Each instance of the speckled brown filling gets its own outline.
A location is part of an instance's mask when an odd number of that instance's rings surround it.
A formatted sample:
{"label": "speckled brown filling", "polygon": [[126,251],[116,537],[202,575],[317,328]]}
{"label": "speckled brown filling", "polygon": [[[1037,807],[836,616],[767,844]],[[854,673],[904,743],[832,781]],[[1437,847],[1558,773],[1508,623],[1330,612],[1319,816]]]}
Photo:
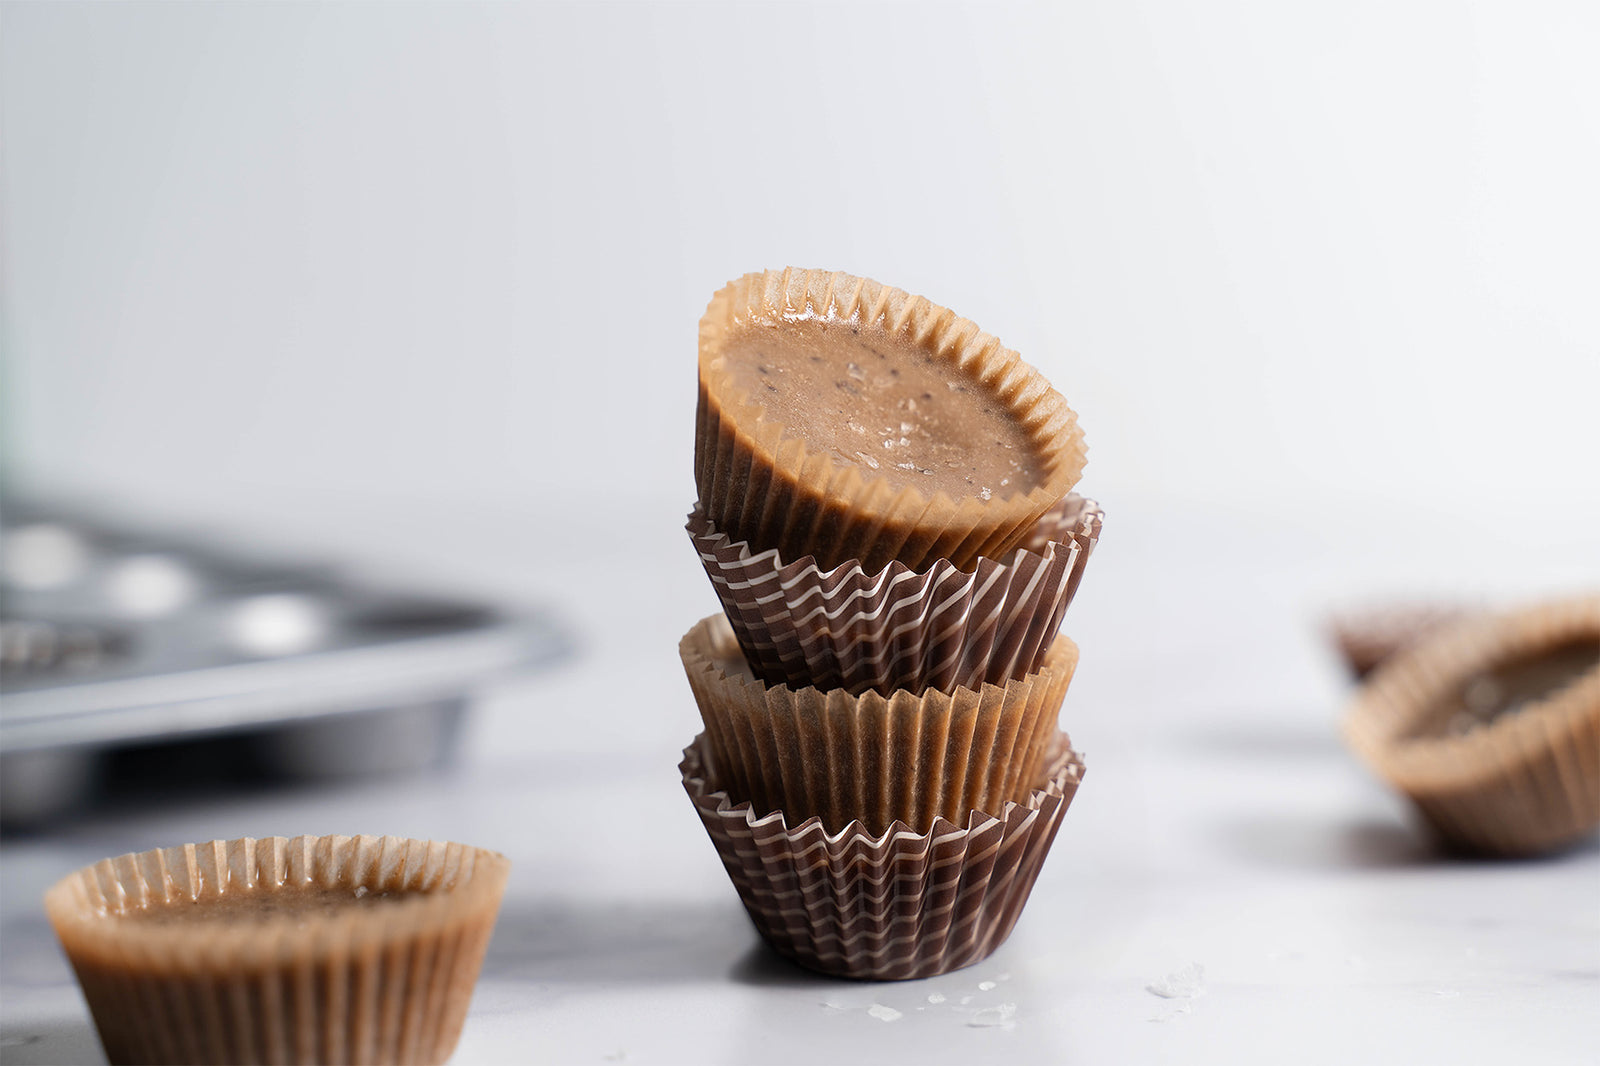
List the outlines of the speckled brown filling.
{"label": "speckled brown filling", "polygon": [[786,437],[803,440],[810,452],[828,454],[838,463],[858,466],[897,489],[913,487],[930,497],[940,491],[953,498],[976,497],[983,499],[1029,492],[1044,482],[1049,473],[1035,443],[1004,403],[948,360],[918,345],[910,338],[852,320],[805,318],[780,322],[745,321],[736,326],[726,340],[720,360],[731,386],[765,408],[765,419],[784,424]]}

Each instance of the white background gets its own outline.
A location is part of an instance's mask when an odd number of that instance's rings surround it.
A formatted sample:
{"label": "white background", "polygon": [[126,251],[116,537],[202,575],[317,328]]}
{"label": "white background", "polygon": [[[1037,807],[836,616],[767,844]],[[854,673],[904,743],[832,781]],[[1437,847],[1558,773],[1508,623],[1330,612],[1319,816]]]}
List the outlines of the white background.
{"label": "white background", "polygon": [[[213,837],[351,831],[470,839],[513,857],[513,885],[457,1061],[802,1062],[1590,1062],[1600,1039],[1600,849],[1533,864],[1446,863],[1337,741],[1347,689],[1316,628],[1333,605],[1414,595],[1512,600],[1597,584],[1600,368],[1600,9],[1589,3],[1095,3],[1043,7],[888,5],[0,5],[0,246],[5,274],[0,414],[6,465],[28,482],[552,605],[572,623],[584,652],[563,669],[499,689],[480,709],[452,775],[100,815],[5,847],[1,1058],[56,1063],[94,1054],[80,1002],[32,902],[55,877],[105,854]],[[1092,451],[1083,488],[1107,506],[1106,534],[1066,625],[1084,653],[1063,717],[1091,768],[1016,938],[987,964],[934,982],[881,986],[809,981],[759,951],[672,770],[699,721],[673,649],[715,602],[681,527],[690,504],[695,322],[712,290],[743,271],[789,264],[847,269],[927,295],[976,320],[1042,369],[1079,413]],[[1207,971],[1204,996],[1161,1001],[1145,986],[1195,961]],[[1007,1002],[1015,1024],[975,1029],[972,1014]],[[631,826],[591,832],[573,809]]]}
{"label": "white background", "polygon": [[845,269],[925,294],[976,320],[1042,369],[1080,413],[1092,451],[1086,486],[1110,502],[1226,499],[1255,513],[1480,519],[1485,498],[1516,498],[1520,523],[1542,540],[1600,517],[1592,476],[1600,360],[1600,15],[1587,3],[1116,3],[1044,6],[805,5],[5,5],[3,51],[6,450],[13,466],[56,482],[194,509],[294,507],[325,495],[554,509],[564,497],[660,486],[687,509],[696,318],[712,290],[744,271],[790,264]]}

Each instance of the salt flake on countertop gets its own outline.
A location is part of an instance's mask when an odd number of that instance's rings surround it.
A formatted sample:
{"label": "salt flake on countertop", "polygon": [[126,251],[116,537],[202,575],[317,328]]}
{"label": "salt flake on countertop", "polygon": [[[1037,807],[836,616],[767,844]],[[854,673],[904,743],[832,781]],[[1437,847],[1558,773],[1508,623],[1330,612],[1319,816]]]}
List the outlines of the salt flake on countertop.
{"label": "salt flake on countertop", "polygon": [[967,1024],[971,1027],[981,1028],[1010,1027],[1014,1025],[1014,1020],[1017,1010],[1016,1003],[1004,1003],[992,1008],[981,1009],[973,1013]]}
{"label": "salt flake on countertop", "polygon": [[1146,991],[1161,998],[1172,999],[1190,999],[1203,994],[1205,987],[1205,971],[1203,965],[1196,963],[1190,963],[1146,986]]}
{"label": "salt flake on countertop", "polygon": [[874,1003],[868,1008],[867,1013],[871,1016],[886,1022],[893,1022],[903,1017],[902,1012],[894,1008],[885,1005]]}
{"label": "salt flake on countertop", "polygon": [[977,987],[981,991],[991,991],[997,987],[997,982],[990,980],[986,980],[979,983]]}

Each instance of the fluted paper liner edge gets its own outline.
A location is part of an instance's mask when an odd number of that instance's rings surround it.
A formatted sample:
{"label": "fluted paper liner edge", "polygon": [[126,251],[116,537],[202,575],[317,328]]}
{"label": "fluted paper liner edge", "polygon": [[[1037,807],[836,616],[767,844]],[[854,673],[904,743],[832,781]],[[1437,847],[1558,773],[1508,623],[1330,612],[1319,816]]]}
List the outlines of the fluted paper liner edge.
{"label": "fluted paper liner edge", "polygon": [[1494,854],[1517,855],[1544,852],[1572,843],[1600,827],[1600,664],[1538,702],[1458,736],[1415,735],[1439,701],[1487,669],[1549,650],[1576,639],[1600,636],[1600,595],[1591,595],[1478,618],[1453,626],[1396,655],[1376,672],[1359,693],[1344,722],[1347,742],[1375,771],[1408,796],[1438,833],[1456,846]]}
{"label": "fluted paper liner edge", "polygon": [[1006,683],[1039,669],[1077,590],[1103,524],[1103,512],[1095,501],[1073,494],[1047,512],[1031,530],[1028,540],[1005,562],[981,559],[965,570],[941,559],[919,573],[897,562],[871,573],[853,561],[825,571],[812,556],[785,564],[778,551],[753,552],[747,543],[730,541],[698,507],[687,522],[688,531],[752,671],[767,684],[888,694],[902,688],[915,692]]}
{"label": "fluted paper liner edge", "polygon": [[[874,571],[897,559],[914,568],[940,557],[968,567],[978,556],[1001,557],[1016,547],[1032,524],[1076,485],[1086,461],[1086,448],[1074,412],[1039,373],[973,323],[919,296],[843,272],[789,269],[751,273],[728,284],[714,296],[700,322],[699,395],[696,420],[695,473],[699,503],[721,531],[794,560],[812,554],[826,568],[855,558]],[[764,409],[729,384],[717,364],[728,328],[741,319],[778,322],[801,314],[877,323],[891,332],[909,336],[996,396],[1030,435],[1049,470],[1045,483],[1024,494],[953,500],[940,492],[929,498],[914,488],[895,490],[884,479],[807,449],[803,441],[785,436],[782,424],[764,419]]]}
{"label": "fluted paper liner edge", "polygon": [[[446,1061],[458,1041],[507,879],[509,862],[495,852],[449,843],[367,835],[226,840],[124,855],[78,870],[46,893],[45,909],[76,973],[110,1061],[213,1063],[271,1061],[435,1063]],[[193,903],[300,888],[349,889],[353,904],[334,913],[281,916],[245,921],[134,921],[125,916],[153,905]],[[356,890],[406,893],[405,897],[362,905]]]}
{"label": "fluted paper liner edge", "polygon": [[940,817],[960,823],[972,809],[997,810],[1007,801],[1021,801],[1035,784],[1079,656],[1072,640],[1058,636],[1041,670],[1006,685],[913,693],[902,689],[888,696],[765,685],[748,670],[725,616],[718,614],[699,622],[680,642],[680,653],[724,787],[737,803],[748,800],[760,811],[784,810],[793,818],[819,817],[831,829],[859,820],[875,831],[901,820],[920,832]]}
{"label": "fluted paper liner edge", "polygon": [[814,817],[791,827],[783,811],[757,816],[748,803],[734,804],[717,783],[713,756],[703,734],[686,749],[680,765],[684,786],[757,931],[776,951],[809,968],[831,975],[864,979],[908,979],[932,976],[980,962],[1006,941],[1022,911],[1086,768],[1065,734],[1057,734],[1039,782],[1022,803],[1007,803],[995,814],[974,811],[960,824],[941,819],[919,834],[900,822],[875,835],[857,822],[831,834]]}

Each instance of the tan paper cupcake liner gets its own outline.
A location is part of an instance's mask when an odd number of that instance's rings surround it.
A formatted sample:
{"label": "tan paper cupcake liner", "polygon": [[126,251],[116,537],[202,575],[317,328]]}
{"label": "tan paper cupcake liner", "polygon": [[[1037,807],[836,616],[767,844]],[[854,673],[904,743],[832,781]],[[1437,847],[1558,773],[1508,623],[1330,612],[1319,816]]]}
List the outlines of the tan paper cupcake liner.
{"label": "tan paper cupcake liner", "polygon": [[1587,596],[1466,622],[1448,629],[1395,656],[1363,687],[1344,724],[1349,745],[1381,775],[1405,793],[1446,840],[1470,850],[1509,855],[1543,852],[1572,843],[1600,827],[1600,658],[1575,680],[1518,710],[1454,734],[1443,717],[1476,680],[1497,667],[1524,661],[1585,640],[1600,640],[1600,596]]}
{"label": "tan paper cupcake liner", "polygon": [[[46,894],[45,908],[80,982],[111,1063],[443,1063],[458,1041],[507,878],[509,862],[498,854],[457,844],[384,837],[299,837],[218,841],[126,855],[97,863],[65,878]],[[338,900],[319,911],[250,916],[240,910],[313,891]]]}
{"label": "tan paper cupcake liner", "polygon": [[766,684],[889,694],[901,688],[914,692],[1005,683],[1039,669],[1079,584],[1104,520],[1096,503],[1073,494],[1046,513],[1007,562],[981,559],[967,571],[941,559],[919,574],[897,562],[871,574],[854,562],[823,571],[812,558],[785,563],[776,551],[753,553],[747,543],[729,541],[698,508],[689,518],[688,530],[751,668]]}
{"label": "tan paper cupcake liner", "polygon": [[974,810],[960,825],[940,818],[922,834],[899,823],[876,835],[857,822],[831,835],[815,817],[790,827],[784,811],[758,815],[748,803],[735,804],[719,786],[718,765],[704,734],[686,749],[680,767],[686,789],[759,934],[777,951],[806,967],[837,976],[868,979],[910,979],[936,975],[979,962],[1006,941],[1020,914],[1085,770],[1083,761],[1062,733],[1053,739],[1049,761],[1024,802],[1004,804],[994,815]]}
{"label": "tan paper cupcake liner", "polygon": [[[797,560],[810,555],[826,570],[855,559],[872,572],[897,560],[914,569],[941,557],[967,569],[980,557],[1001,558],[1015,548],[1045,511],[1064,497],[1081,476],[1087,453],[1074,413],[1038,373],[976,325],[919,296],[844,273],[787,269],[746,275],[717,292],[701,321],[695,471],[699,503],[711,521],[731,538]],[[1044,461],[1048,480],[1024,495],[953,500],[940,492],[928,498],[912,487],[896,491],[884,479],[809,450],[802,441],[785,436],[783,424],[765,419],[765,409],[730,383],[719,359],[730,328],[742,321],[780,321],[807,316],[873,323],[914,339],[997,397],[1027,431]]]}
{"label": "tan paper cupcake liner", "polygon": [[889,696],[764,685],[749,671],[726,618],[719,614],[697,624],[680,642],[680,655],[704,722],[720,784],[736,802],[750,802],[761,814],[781,809],[794,821],[817,816],[830,831],[858,821],[878,833],[897,820],[922,833],[939,818],[963,823],[971,810],[997,811],[1007,802],[1022,802],[1036,784],[1078,656],[1077,646],[1064,636],[1057,638],[1039,671],[1005,685],[914,693],[902,689]]}

